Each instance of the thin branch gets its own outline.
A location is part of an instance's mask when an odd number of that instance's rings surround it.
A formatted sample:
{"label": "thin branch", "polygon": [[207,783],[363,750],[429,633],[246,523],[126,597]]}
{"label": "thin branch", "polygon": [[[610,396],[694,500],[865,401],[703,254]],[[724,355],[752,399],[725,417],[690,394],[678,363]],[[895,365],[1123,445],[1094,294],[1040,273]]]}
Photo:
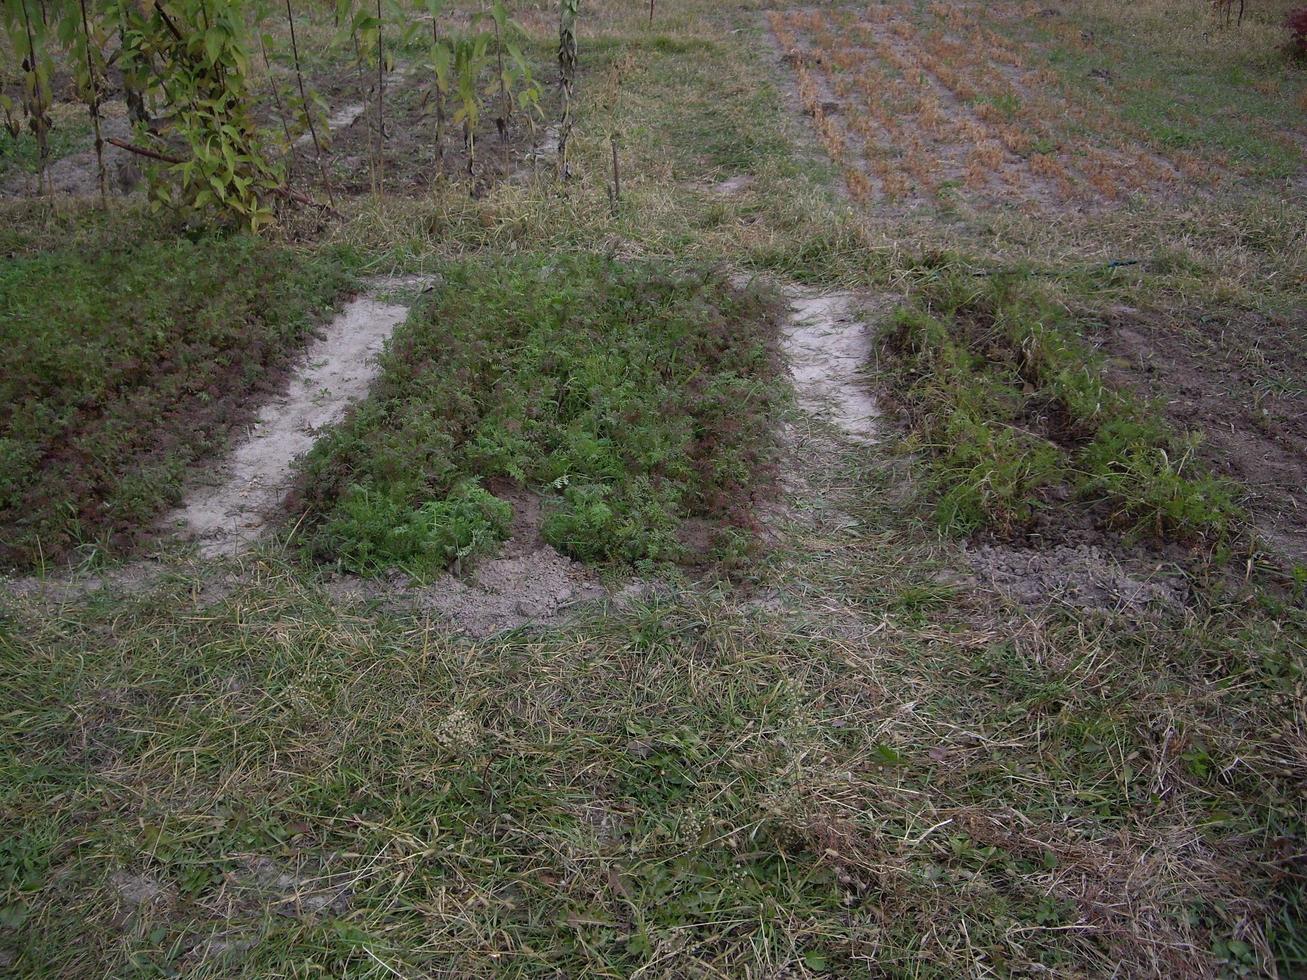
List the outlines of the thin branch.
{"label": "thin branch", "polygon": [[[161,162],[177,165],[187,163],[186,159],[141,146],[116,138],[111,137],[106,141],[129,152]],[[339,213],[334,207],[316,201],[299,191],[285,186],[269,187],[269,192],[276,196],[304,205],[317,208],[339,217]]]}

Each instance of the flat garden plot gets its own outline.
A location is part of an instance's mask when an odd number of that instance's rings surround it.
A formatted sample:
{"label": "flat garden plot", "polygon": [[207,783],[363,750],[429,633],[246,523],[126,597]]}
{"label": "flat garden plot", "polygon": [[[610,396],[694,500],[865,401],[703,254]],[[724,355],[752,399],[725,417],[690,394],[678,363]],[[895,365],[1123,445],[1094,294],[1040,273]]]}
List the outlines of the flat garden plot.
{"label": "flat garden plot", "polygon": [[9,231],[0,242],[12,258],[0,267],[0,342],[9,357],[0,392],[0,567],[64,560],[78,545],[117,553],[150,532],[155,516],[179,498],[188,463],[222,446],[234,426],[254,415],[258,394],[270,391],[293,353],[349,284],[340,264],[243,237],[120,241],[108,225],[98,224],[78,241],[73,226],[65,229],[73,243],[55,248],[41,236]]}
{"label": "flat garden plot", "polygon": [[768,303],[761,293],[735,290],[718,276],[689,276],[646,263],[626,264],[597,257],[527,258],[450,266],[428,300],[392,338],[373,394],[348,421],[328,434],[307,457],[303,482],[308,548],[317,558],[351,572],[374,574],[397,571],[423,579],[496,551],[525,501],[518,487],[543,497],[542,539],[563,554],[581,560],[660,561],[737,556],[752,524],[752,498],[766,484],[772,445],[768,417],[779,395]]}
{"label": "flat garden plot", "polygon": [[[990,14],[982,7],[933,3],[923,11],[916,5],[893,3],[860,8],[772,11],[768,21],[785,61],[793,67],[804,112],[814,119],[823,143],[842,170],[851,196],[859,202],[911,207],[955,192],[976,206],[1014,202],[1043,209],[1099,208],[1140,196],[1154,197],[1197,189],[1244,175],[1250,168],[1226,154],[1208,154],[1157,138],[1128,96],[1117,91],[1116,62],[1089,32],[1070,26],[1061,11],[1003,7]],[[1011,25],[1042,21],[1056,25],[1037,40],[1024,40]],[[1281,140],[1276,148],[1292,154],[1293,142]],[[1077,49],[1090,68],[1074,60]]]}

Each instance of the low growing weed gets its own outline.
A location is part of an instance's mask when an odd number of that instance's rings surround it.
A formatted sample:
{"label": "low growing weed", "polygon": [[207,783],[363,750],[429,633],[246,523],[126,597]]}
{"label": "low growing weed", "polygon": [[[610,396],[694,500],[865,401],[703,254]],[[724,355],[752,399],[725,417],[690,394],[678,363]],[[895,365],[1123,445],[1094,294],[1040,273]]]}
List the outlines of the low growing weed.
{"label": "low growing weed", "polygon": [[471,479],[507,481],[547,496],[543,538],[565,553],[584,560],[678,560],[690,554],[679,531],[686,518],[709,518],[727,526],[748,527],[748,502],[766,471],[771,443],[766,418],[777,392],[768,330],[768,301],[759,294],[736,291],[714,275],[682,276],[650,264],[628,265],[596,257],[533,257],[452,266],[434,295],[395,336],[382,359],[383,374],[370,400],[315,448],[306,462],[303,482],[312,523],[306,547],[315,558],[364,574],[395,566],[425,576],[504,537],[508,521],[483,490],[467,490]]}
{"label": "low growing weed", "polygon": [[934,460],[927,480],[937,500],[936,517],[942,529],[952,533],[970,533],[986,526],[1010,529],[1030,519],[1038,503],[1040,491],[1061,481],[1063,462],[1052,443],[1019,427],[1023,396],[1015,372],[1003,373],[955,341],[948,325],[921,310],[900,310],[893,322],[890,342],[904,354],[897,377],[901,385],[901,401],[919,438],[929,446]]}
{"label": "low growing weed", "polygon": [[147,232],[139,239],[122,238],[107,224],[77,229],[77,244],[30,249],[22,232],[11,227],[2,237],[12,259],[0,266],[0,341],[8,355],[0,389],[0,567],[61,559],[75,546],[90,542],[123,551],[159,512],[178,499],[187,463],[221,446],[227,432],[250,411],[248,395],[280,367],[349,283],[344,255],[308,255],[245,236],[173,238]]}
{"label": "low growing weed", "polygon": [[968,534],[986,525],[1004,533],[1029,520],[1051,488],[1062,483],[1083,496],[1107,498],[1117,518],[1160,537],[1220,540],[1242,519],[1235,488],[1205,471],[1196,456],[1199,435],[1172,431],[1140,400],[1107,384],[1098,358],[1079,339],[1067,316],[1023,275],[980,278],[947,271],[919,289],[915,307],[899,311],[886,336],[901,359],[891,376],[914,431],[933,453],[928,480],[938,496],[937,517],[943,530]]}

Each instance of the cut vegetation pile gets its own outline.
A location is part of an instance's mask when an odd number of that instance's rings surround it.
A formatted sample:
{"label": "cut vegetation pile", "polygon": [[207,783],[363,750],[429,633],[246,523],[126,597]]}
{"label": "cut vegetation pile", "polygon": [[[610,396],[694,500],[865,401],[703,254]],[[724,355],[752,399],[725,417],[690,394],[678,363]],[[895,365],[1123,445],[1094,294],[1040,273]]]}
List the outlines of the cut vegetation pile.
{"label": "cut vegetation pile", "polygon": [[511,506],[488,491],[490,481],[505,481],[547,496],[542,536],[559,551],[582,560],[679,560],[732,551],[747,540],[753,495],[767,477],[773,443],[767,420],[777,395],[769,302],[757,292],[741,292],[716,275],[689,277],[645,263],[623,264],[597,257],[519,259],[452,266],[430,298],[391,339],[373,395],[348,421],[322,440],[308,458],[303,484],[311,520],[307,546],[318,559],[369,574],[395,567],[423,579],[470,555],[491,552],[509,531]]}

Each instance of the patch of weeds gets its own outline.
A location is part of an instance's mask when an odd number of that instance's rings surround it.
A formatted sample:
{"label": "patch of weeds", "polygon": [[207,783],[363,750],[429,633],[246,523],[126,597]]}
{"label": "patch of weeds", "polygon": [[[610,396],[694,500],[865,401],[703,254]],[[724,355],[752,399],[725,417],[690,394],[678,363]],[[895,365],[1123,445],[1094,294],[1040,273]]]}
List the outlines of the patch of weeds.
{"label": "patch of weeds", "polygon": [[1145,403],[1106,384],[1099,358],[1083,345],[1072,323],[1026,276],[1019,273],[980,278],[954,270],[931,276],[918,287],[915,307],[898,311],[885,336],[899,359],[889,375],[917,440],[932,451],[927,480],[938,498],[937,517],[943,530],[967,534],[986,526],[1004,533],[1027,522],[1058,485],[1086,497],[1106,497],[1119,520],[1162,537],[1224,541],[1242,518],[1232,485],[1204,471],[1196,458],[1197,434],[1173,432]]}
{"label": "patch of weeds", "polygon": [[[0,174],[19,172],[29,174],[36,174],[39,168],[39,152],[35,135],[25,130],[16,137],[10,134],[7,129],[0,127]],[[82,149],[89,137],[90,131],[89,124],[78,122],[53,127],[49,134],[49,161],[52,163]]]}
{"label": "patch of weeds", "polygon": [[561,551],[582,560],[677,560],[691,556],[680,532],[686,519],[707,519],[728,527],[748,527],[750,499],[767,473],[771,452],[767,416],[778,391],[769,334],[770,301],[759,292],[735,290],[716,275],[684,275],[652,264],[628,265],[593,256],[534,257],[450,266],[443,283],[391,340],[373,396],[315,448],[305,463],[303,484],[311,522],[306,548],[315,559],[365,574],[396,566],[427,575],[461,557],[486,550],[506,533],[507,519],[470,480],[499,478],[545,494],[544,538]]}
{"label": "patch of weeds", "polygon": [[186,465],[223,444],[228,429],[251,411],[251,395],[270,379],[349,283],[344,254],[311,255],[242,236],[175,237],[155,227],[125,226],[141,234],[125,234],[93,218],[74,245],[27,248],[22,235],[12,229],[4,236],[14,258],[0,267],[0,339],[10,358],[0,386],[0,567],[63,558],[75,545],[92,544],[115,553],[128,548],[152,518],[178,499]]}
{"label": "patch of weeds", "polygon": [[987,526],[1009,529],[1030,519],[1038,503],[1038,493],[1061,478],[1061,460],[1053,448],[1037,436],[1017,427],[1023,397],[1014,376],[1004,377],[956,341],[948,325],[921,310],[900,310],[892,321],[888,339],[903,354],[895,373],[900,405],[906,410],[917,441],[928,447],[934,460],[926,479],[937,501],[936,516],[943,531],[966,534]]}
{"label": "patch of weeds", "polygon": [[1240,512],[1231,483],[1203,471],[1195,456],[1199,440],[1197,434],[1177,436],[1152,419],[1116,418],[1103,425],[1081,455],[1087,491],[1101,491],[1117,504],[1121,514],[1151,529],[1160,537],[1207,532],[1223,539]]}
{"label": "patch of weeds", "polygon": [[331,549],[345,565],[356,570],[373,573],[395,567],[423,580],[469,557],[489,552],[506,537],[512,516],[512,507],[472,482],[458,484],[445,499],[429,501],[415,508],[362,486],[351,487],[321,531],[321,547]]}

